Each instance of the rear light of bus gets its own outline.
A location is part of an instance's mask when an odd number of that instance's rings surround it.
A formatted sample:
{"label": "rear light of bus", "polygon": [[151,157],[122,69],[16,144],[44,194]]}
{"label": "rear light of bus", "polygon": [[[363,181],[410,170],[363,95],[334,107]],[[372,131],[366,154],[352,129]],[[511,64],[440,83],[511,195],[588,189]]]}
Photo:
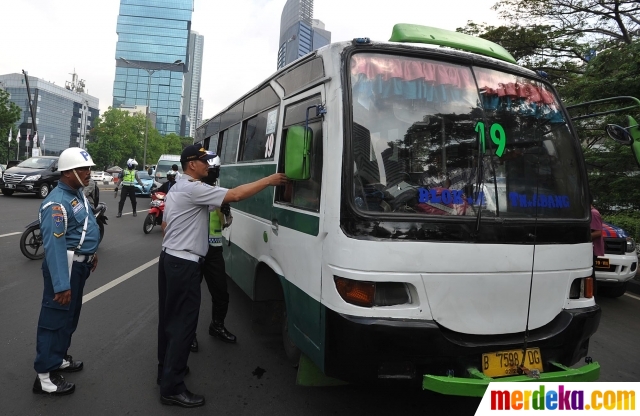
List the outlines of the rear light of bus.
{"label": "rear light of bus", "polygon": [[363,307],[382,306],[388,306],[411,303],[411,296],[407,284],[396,282],[367,282],[348,279],[335,276],[335,282],[337,290],[341,297],[348,303]]}
{"label": "rear light of bus", "polygon": [[569,299],[592,298],[594,295],[594,281],[592,277],[583,278],[575,279],[572,283],[570,288]]}

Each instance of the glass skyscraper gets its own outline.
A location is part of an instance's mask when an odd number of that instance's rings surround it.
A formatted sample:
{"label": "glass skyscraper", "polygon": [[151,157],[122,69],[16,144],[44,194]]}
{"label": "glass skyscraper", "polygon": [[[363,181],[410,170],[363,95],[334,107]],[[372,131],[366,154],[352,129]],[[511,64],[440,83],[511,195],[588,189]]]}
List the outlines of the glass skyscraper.
{"label": "glass skyscraper", "polygon": [[[181,133],[182,100],[184,73],[188,67],[189,36],[193,9],[193,0],[120,0],[120,10],[117,23],[116,70],[113,92],[113,107],[118,108],[122,105],[132,106],[137,105],[146,106],[149,96],[149,111],[156,114],[156,127],[161,134]],[[181,64],[173,64],[179,60]]]}
{"label": "glass skyscraper", "polygon": [[188,71],[185,75],[185,85],[184,90],[183,113],[184,127],[181,131],[181,136],[195,137],[195,129],[202,121],[202,101],[200,98],[200,89],[203,53],[204,36],[200,35],[195,31],[191,31],[189,45],[189,58]]}
{"label": "glass skyscraper", "polygon": [[[40,148],[47,155],[58,155],[65,149],[71,147],[85,147],[87,135],[99,116],[99,99],[82,92],[77,92],[29,75],[29,85],[36,115],[36,119]],[[26,159],[26,138],[35,134],[29,105],[27,88],[23,74],[15,74],[0,75],[0,81],[10,96],[10,100],[21,108],[21,117],[16,124],[20,132],[20,159]],[[31,139],[29,155],[34,144]],[[42,138],[46,138],[44,147],[41,142]]]}
{"label": "glass skyscraper", "polygon": [[312,51],[329,44],[331,41],[331,32],[326,30],[323,22],[313,18],[313,0],[287,0],[281,16],[280,37],[277,61],[277,68],[279,69]]}

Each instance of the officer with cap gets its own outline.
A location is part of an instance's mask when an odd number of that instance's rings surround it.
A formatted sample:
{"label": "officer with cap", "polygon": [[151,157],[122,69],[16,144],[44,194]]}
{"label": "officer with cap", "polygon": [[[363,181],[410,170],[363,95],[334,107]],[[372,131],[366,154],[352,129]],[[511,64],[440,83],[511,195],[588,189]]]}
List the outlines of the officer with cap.
{"label": "officer with cap", "polygon": [[37,330],[36,356],[34,366],[37,375],[33,387],[33,393],[56,395],[72,394],[76,385],[66,381],[60,372],[75,372],[83,369],[83,363],[72,359],[67,353],[70,346],[72,335],[77,327],[81,309],[84,285],[91,272],[96,269],[98,261],[96,253],[100,238],[99,228],[82,188],[89,184],[91,168],[94,164],[90,155],[83,149],[76,147],[64,150],[59,157],[58,165],[61,175],[60,181],[43,202],[39,211],[40,228],[45,252],[42,269],[44,280],[44,290]]}
{"label": "officer with cap", "polygon": [[122,212],[126,199],[128,194],[132,203],[133,217],[137,216],[136,208],[137,204],[135,192],[136,189],[134,185],[137,183],[144,189],[144,184],[140,179],[138,173],[135,169],[137,162],[134,158],[127,161],[127,169],[122,171],[122,179],[116,187],[114,198],[117,197],[118,190],[122,189],[121,197],[119,204],[118,212],[116,216],[118,218],[122,217]]}
{"label": "officer with cap", "polygon": [[214,187],[199,181],[208,175],[209,165],[208,160],[216,157],[215,152],[210,152],[197,145],[185,147],[181,155],[183,174],[166,196],[163,226],[164,237],[160,256],[158,276],[159,301],[158,350],[158,380],[162,404],[195,407],[204,405],[205,397],[190,392],[184,382],[191,343],[195,336],[201,297],[200,285],[202,272],[201,267],[208,250],[209,206],[219,207],[226,203],[243,200],[270,186],[279,186],[287,183],[286,176],[280,172],[230,190],[220,187]]}

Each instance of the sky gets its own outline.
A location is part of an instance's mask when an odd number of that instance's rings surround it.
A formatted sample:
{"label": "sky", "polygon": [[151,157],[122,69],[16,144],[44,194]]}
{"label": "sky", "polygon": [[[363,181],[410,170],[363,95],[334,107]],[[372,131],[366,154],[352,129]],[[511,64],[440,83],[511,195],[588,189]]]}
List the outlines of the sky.
{"label": "sky", "polygon": [[[10,9],[4,8],[2,23],[3,40],[0,44],[0,74],[19,73],[24,69],[31,75],[64,86],[74,70],[86,83],[87,93],[99,98],[101,114],[112,104],[112,91],[115,72],[116,25],[120,0],[19,0]],[[286,0],[195,0],[191,28],[204,36],[204,44],[201,93],[204,103],[203,118],[207,120],[275,72],[281,13]],[[374,40],[389,40],[394,23],[412,23],[452,30],[464,26],[469,19],[477,23],[501,24],[497,13],[490,9],[498,0],[394,0],[387,2],[376,0],[365,2],[357,0],[314,0],[314,17],[325,23],[325,29],[332,33],[332,42],[350,40],[356,37],[368,37]]]}

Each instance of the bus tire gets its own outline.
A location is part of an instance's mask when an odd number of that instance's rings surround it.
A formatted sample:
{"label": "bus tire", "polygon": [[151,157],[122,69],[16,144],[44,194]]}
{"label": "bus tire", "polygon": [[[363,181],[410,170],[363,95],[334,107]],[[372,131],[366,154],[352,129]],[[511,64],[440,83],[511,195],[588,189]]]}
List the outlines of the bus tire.
{"label": "bus tire", "polygon": [[301,353],[299,348],[294,344],[290,336],[289,331],[289,326],[287,313],[286,306],[283,309],[282,330],[283,346],[287,357],[290,362],[297,364],[299,361]]}

